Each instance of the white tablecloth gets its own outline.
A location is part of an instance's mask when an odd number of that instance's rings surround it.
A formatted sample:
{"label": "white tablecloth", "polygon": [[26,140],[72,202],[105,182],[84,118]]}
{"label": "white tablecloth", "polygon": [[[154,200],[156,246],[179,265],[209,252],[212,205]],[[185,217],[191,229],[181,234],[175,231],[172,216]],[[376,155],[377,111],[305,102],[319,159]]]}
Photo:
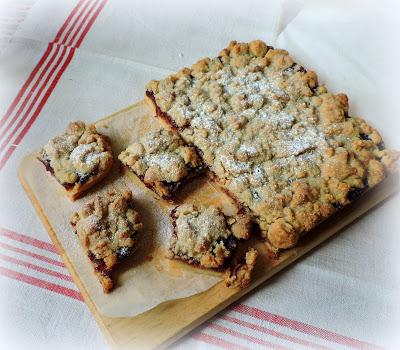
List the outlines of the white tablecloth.
{"label": "white tablecloth", "polygon": [[[45,143],[47,139],[64,129],[68,121],[75,119],[93,121],[142,99],[146,81],[163,76],[204,56],[214,55],[232,39],[246,41],[257,38],[289,51],[304,67],[318,71],[320,80],[336,92],[345,91],[350,96],[351,114],[363,116],[381,131],[388,146],[400,149],[399,127],[400,103],[398,86],[400,53],[399,44],[400,23],[396,1],[375,2],[369,1],[210,1],[36,0],[25,0],[17,12],[1,12],[0,101],[0,268],[0,342],[9,348],[102,349],[108,347],[96,324],[16,178],[16,167],[22,156]],[[278,349],[353,349],[400,348],[400,302],[399,235],[398,222],[400,196],[393,196],[310,254],[172,346],[177,348]],[[17,24],[4,30],[9,21]]]}

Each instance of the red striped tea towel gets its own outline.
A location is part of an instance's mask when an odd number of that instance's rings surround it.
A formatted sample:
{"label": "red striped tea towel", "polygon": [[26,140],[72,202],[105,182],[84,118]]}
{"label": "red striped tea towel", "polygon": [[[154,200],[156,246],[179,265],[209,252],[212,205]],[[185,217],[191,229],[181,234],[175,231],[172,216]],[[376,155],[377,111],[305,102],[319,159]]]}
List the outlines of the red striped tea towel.
{"label": "red striped tea towel", "polygon": [[[204,56],[213,55],[231,39],[248,40],[259,38],[288,51],[307,68],[318,70],[321,80],[335,91],[346,91],[350,97],[352,113],[363,115],[379,129],[391,147],[400,148],[398,117],[400,110],[395,88],[399,72],[394,63],[400,59],[399,48],[393,40],[400,27],[395,2],[387,1],[378,8],[373,1],[364,1],[361,7],[357,0],[323,2],[305,1],[280,1],[214,2],[205,0],[196,2],[168,1],[79,0],[67,1],[38,0],[1,52],[0,59],[0,261],[1,341],[11,348],[36,348],[101,349],[107,346],[80,295],[16,179],[16,166],[23,155],[39,147],[74,119],[93,121],[142,99],[144,84],[151,79],[157,79]],[[397,220],[399,200],[398,195],[379,207],[290,268],[174,345],[175,348],[280,349],[362,349],[399,348],[400,343],[396,328],[400,323],[400,277],[398,254]]]}

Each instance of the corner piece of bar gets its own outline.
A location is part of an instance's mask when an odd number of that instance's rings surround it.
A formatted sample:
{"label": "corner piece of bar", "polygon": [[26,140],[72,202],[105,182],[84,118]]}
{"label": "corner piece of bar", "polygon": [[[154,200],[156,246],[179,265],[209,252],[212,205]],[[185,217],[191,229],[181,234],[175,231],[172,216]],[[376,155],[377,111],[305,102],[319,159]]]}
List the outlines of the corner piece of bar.
{"label": "corner piece of bar", "polygon": [[46,168],[64,188],[68,197],[74,200],[81,196],[86,191],[104,178],[111,169],[113,161],[111,146],[107,137],[98,133],[94,125],[86,124],[80,121],[70,123],[64,132],[60,135],[52,138],[40,151],[37,158],[44,164]]}
{"label": "corner piece of bar", "polygon": [[72,215],[70,222],[81,243],[83,249],[88,257],[103,288],[104,293],[109,293],[112,289],[114,285],[111,275],[115,265],[123,261],[132,253],[136,243],[138,231],[142,228],[138,213],[134,210],[132,194],[129,190],[122,193],[117,193],[111,192],[103,196],[99,196],[84,205],[82,209]]}
{"label": "corner piece of bar", "polygon": [[125,167],[132,171],[144,184],[162,198],[168,200],[172,201],[174,194],[182,184],[188,181],[204,171],[204,167],[196,151],[193,147],[187,146],[179,136],[171,131],[161,129],[161,130],[151,132],[143,137],[137,142],[131,145],[119,155],[119,159]]}
{"label": "corner piece of bar", "polygon": [[202,59],[188,68],[184,68],[160,81],[151,81],[146,88],[146,99],[156,113],[189,144],[198,149],[203,161],[220,185],[250,211],[260,228],[261,235],[274,251],[290,248],[296,245],[300,237],[337,211],[345,207],[362,193],[378,184],[395,168],[399,153],[386,148],[379,133],[361,118],[349,116],[348,97],[344,94],[334,94],[318,82],[317,74],[296,63],[286,50],[274,49],[258,39],[247,43],[232,42],[215,57]]}

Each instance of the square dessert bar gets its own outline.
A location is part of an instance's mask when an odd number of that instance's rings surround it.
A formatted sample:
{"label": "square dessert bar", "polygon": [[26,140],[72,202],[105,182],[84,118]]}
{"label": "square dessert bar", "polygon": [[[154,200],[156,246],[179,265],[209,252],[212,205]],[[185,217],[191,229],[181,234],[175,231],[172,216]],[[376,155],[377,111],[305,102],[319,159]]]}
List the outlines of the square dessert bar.
{"label": "square dessert bar", "polygon": [[111,192],[104,196],[98,196],[93,200],[85,204],[81,210],[73,214],[70,222],[81,243],[82,247],[87,255],[102,286],[105,293],[109,293],[113,287],[113,282],[111,274],[116,264],[121,262],[132,253],[136,242],[138,230],[142,227],[138,214],[133,207],[132,193],[129,190],[120,194]]}
{"label": "square dessert bar", "polygon": [[143,183],[161,197],[168,200],[172,200],[174,192],[185,182],[203,172],[204,168],[200,159],[194,147],[187,146],[181,138],[173,132],[165,130],[158,130],[145,135],[140,141],[131,145],[118,156],[119,160],[130,170],[137,175]]}
{"label": "square dessert bar", "polygon": [[236,247],[238,239],[247,239],[249,236],[249,232],[251,220],[246,214],[240,213],[236,216],[226,216],[219,208],[212,206],[206,207],[201,205],[197,206],[192,204],[184,204],[175,208],[171,213],[174,230],[170,241],[169,252],[168,256],[173,259],[181,260],[194,265],[204,268],[221,269],[225,264],[226,260],[230,257],[232,252]]}
{"label": "square dessert bar", "polygon": [[380,182],[394,169],[399,153],[386,149],[378,132],[360,118],[349,116],[347,95],[334,94],[318,83],[317,75],[294,62],[285,50],[274,49],[263,42],[257,40],[249,43],[232,42],[215,57],[202,59],[190,68],[186,68],[159,81],[152,81],[147,85],[146,99],[154,109],[154,113],[166,122],[188,143],[195,147],[218,183],[239,202],[249,208],[261,230],[261,235],[274,250],[289,248],[296,245],[300,236]]}
{"label": "square dessert bar", "polygon": [[65,189],[69,197],[74,200],[81,196],[84,192],[104,178],[112,167],[113,157],[110,144],[107,137],[98,133],[94,125],[86,124],[82,121],[70,122],[64,133],[51,139],[41,150],[37,158],[44,164],[46,168]]}

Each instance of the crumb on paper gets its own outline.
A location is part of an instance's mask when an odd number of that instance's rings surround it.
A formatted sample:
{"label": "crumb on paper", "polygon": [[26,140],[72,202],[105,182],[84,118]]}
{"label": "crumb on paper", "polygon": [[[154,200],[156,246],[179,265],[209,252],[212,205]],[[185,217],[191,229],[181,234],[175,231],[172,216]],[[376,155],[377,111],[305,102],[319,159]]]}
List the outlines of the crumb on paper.
{"label": "crumb on paper", "polygon": [[255,265],[258,254],[258,251],[252,248],[246,252],[245,261],[244,263],[240,263],[233,267],[227,269],[224,275],[224,281],[226,286],[230,288],[246,288],[250,285],[252,271]]}

